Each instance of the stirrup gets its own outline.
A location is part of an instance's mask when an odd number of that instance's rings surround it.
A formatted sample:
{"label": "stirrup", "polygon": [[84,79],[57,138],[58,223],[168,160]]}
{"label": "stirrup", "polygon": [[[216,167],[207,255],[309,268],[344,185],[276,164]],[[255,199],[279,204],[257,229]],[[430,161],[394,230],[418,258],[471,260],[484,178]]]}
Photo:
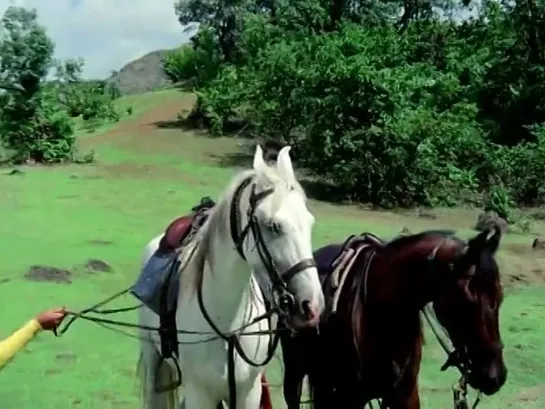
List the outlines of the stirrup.
{"label": "stirrup", "polygon": [[156,381],[161,370],[162,365],[167,364],[168,366],[168,360],[171,359],[174,364],[176,372],[176,378],[172,383],[164,385],[159,385],[156,383],[153,390],[157,393],[161,393],[176,389],[182,385],[182,374],[181,369],[178,362],[174,357],[166,358],[162,356],[156,367],[155,372],[155,379]]}

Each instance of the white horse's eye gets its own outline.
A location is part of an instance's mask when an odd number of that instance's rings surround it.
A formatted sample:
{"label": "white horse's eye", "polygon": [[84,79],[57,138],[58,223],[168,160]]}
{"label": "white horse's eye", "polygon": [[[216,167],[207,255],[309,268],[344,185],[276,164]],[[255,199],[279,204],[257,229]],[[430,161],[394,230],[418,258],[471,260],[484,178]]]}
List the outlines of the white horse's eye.
{"label": "white horse's eye", "polygon": [[269,222],[265,224],[265,226],[266,230],[271,233],[276,235],[280,235],[282,232],[282,228],[280,224],[276,222]]}

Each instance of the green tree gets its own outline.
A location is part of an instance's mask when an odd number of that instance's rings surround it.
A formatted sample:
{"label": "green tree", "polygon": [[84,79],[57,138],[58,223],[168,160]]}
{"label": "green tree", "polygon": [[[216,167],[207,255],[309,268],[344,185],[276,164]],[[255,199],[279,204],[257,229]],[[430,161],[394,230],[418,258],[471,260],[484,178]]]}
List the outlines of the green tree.
{"label": "green tree", "polygon": [[[243,131],[250,136],[290,143],[294,154],[316,177],[332,184],[341,197],[384,205],[452,205],[462,202],[486,204],[491,196],[504,198],[505,203],[532,204],[545,202],[545,140],[543,131],[545,124],[545,6],[536,0],[484,1],[474,6],[466,0],[231,0],[178,0],[175,10],[182,23],[199,22],[201,26],[193,42],[193,52],[181,54],[170,68],[181,67],[174,76],[197,76],[198,103],[195,112],[217,134]],[[215,49],[221,58],[215,60],[203,58],[199,69],[191,70],[196,55],[205,55]],[[225,52],[225,37],[221,30],[231,30],[228,58]],[[228,24],[227,17],[237,24]]]}
{"label": "green tree", "polygon": [[53,99],[43,92],[42,87],[53,61],[54,44],[47,35],[45,29],[38,24],[36,11],[17,7],[9,7],[0,21],[0,83],[6,92],[0,114],[0,132],[4,146],[13,153],[13,160],[17,162],[59,162],[73,159],[75,154],[75,142],[71,123],[64,111],[58,109]]}
{"label": "green tree", "polygon": [[97,80],[83,80],[82,76],[84,64],[83,58],[56,62],[56,68],[54,86],[60,106],[64,108],[71,117],[81,117],[84,121],[88,122],[88,126],[92,128],[104,121],[115,121],[119,120],[119,114],[115,108],[113,101],[119,97],[119,91],[112,85],[107,85],[105,81]]}

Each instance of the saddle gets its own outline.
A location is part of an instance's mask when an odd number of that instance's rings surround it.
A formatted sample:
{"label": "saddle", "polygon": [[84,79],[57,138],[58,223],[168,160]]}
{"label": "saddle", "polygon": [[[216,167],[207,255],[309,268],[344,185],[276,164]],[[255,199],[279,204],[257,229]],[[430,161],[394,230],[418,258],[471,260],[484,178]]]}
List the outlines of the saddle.
{"label": "saddle", "polygon": [[159,244],[159,251],[163,253],[173,252],[182,246],[184,242],[188,242],[204,223],[208,217],[209,210],[215,206],[215,202],[209,197],[204,197],[197,206],[193,207],[191,214],[179,217],[170,223],[166,229],[164,234]]}
{"label": "saddle", "polygon": [[[332,271],[324,285],[324,290],[330,293],[331,297],[331,304],[328,309],[330,313],[336,312],[338,301],[347,276],[361,252],[369,249],[374,250],[383,246],[387,243],[377,236],[371,233],[363,233],[360,235],[352,235],[344,242],[338,255],[332,261],[330,270]],[[368,269],[372,259],[371,252],[367,251],[365,265],[364,269]]]}
{"label": "saddle", "polygon": [[[155,253],[144,267],[136,283],[131,287],[130,292],[146,306],[159,315],[160,321],[159,332],[161,343],[161,355],[163,359],[169,359],[178,354],[178,343],[176,323],[176,314],[179,292],[181,271],[179,257],[182,249],[190,243],[207,219],[211,210],[216,204],[208,197],[204,197],[197,206],[193,207],[191,214],[177,218],[168,225]],[[181,373],[178,367],[179,377],[178,383],[159,388],[162,391],[177,387],[181,382]]]}

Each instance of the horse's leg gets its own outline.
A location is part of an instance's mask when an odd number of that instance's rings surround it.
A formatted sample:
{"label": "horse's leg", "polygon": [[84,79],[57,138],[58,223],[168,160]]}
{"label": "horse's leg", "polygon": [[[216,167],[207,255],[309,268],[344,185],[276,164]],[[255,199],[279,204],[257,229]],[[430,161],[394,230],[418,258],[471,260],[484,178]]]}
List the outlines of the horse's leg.
{"label": "horse's leg", "polygon": [[422,346],[423,340],[421,337],[414,347],[408,368],[410,369],[405,375],[398,386],[397,391],[392,402],[391,409],[420,409],[420,402],[418,384],[418,376],[420,371],[422,355]]}
{"label": "horse's leg", "polygon": [[[160,393],[156,391],[157,385],[172,384],[176,379],[176,371],[166,362],[162,361],[161,356],[148,332],[141,331],[141,349],[138,367],[138,373],[141,379],[142,395],[142,403],[144,408],[151,409],[170,409],[175,407],[178,403],[178,391],[172,390]],[[143,321],[145,325],[149,325],[147,321]]]}
{"label": "horse's leg", "polygon": [[312,370],[308,375],[310,389],[311,407],[313,409],[333,409],[339,405],[335,402],[333,386],[330,381],[325,379],[323,371],[316,371]]}
{"label": "horse's leg", "polygon": [[403,378],[399,384],[397,389],[390,402],[389,408],[394,409],[420,409],[420,402],[418,384],[418,376],[420,369],[422,354],[422,349],[421,344],[415,345],[414,356],[411,360],[410,365],[410,370]]}
{"label": "horse's leg", "polygon": [[283,391],[284,395],[284,399],[286,403],[288,409],[298,409],[300,405],[304,375],[305,374],[294,369],[290,371],[285,370],[284,377]]}
{"label": "horse's leg", "polygon": [[237,393],[237,403],[236,408],[228,408],[231,409],[260,409],[262,389],[261,376],[259,376],[251,387],[250,389],[242,388],[238,388]]}
{"label": "horse's leg", "polygon": [[221,408],[221,402],[219,405],[217,400],[201,388],[199,388],[192,384],[188,383],[184,388],[184,399],[183,405],[184,409],[212,409]]}
{"label": "horse's leg", "polygon": [[420,409],[420,403],[419,392],[417,386],[407,394],[397,394],[392,400],[388,402],[388,408],[393,409]]}
{"label": "horse's leg", "polygon": [[334,402],[343,402],[342,409],[358,409],[363,408],[364,403],[365,386],[356,379],[342,379],[337,383],[332,400]]}
{"label": "horse's leg", "polygon": [[416,384],[412,391],[407,398],[407,402],[405,408],[408,409],[420,409],[420,404],[419,391],[417,386]]}
{"label": "horse's leg", "polygon": [[291,337],[291,335],[282,335],[281,340],[283,361],[284,365],[284,373],[283,392],[285,401],[288,409],[298,409],[300,406],[302,392],[303,380],[306,372],[301,360],[298,352],[303,353],[303,351],[297,351],[297,339]]}

